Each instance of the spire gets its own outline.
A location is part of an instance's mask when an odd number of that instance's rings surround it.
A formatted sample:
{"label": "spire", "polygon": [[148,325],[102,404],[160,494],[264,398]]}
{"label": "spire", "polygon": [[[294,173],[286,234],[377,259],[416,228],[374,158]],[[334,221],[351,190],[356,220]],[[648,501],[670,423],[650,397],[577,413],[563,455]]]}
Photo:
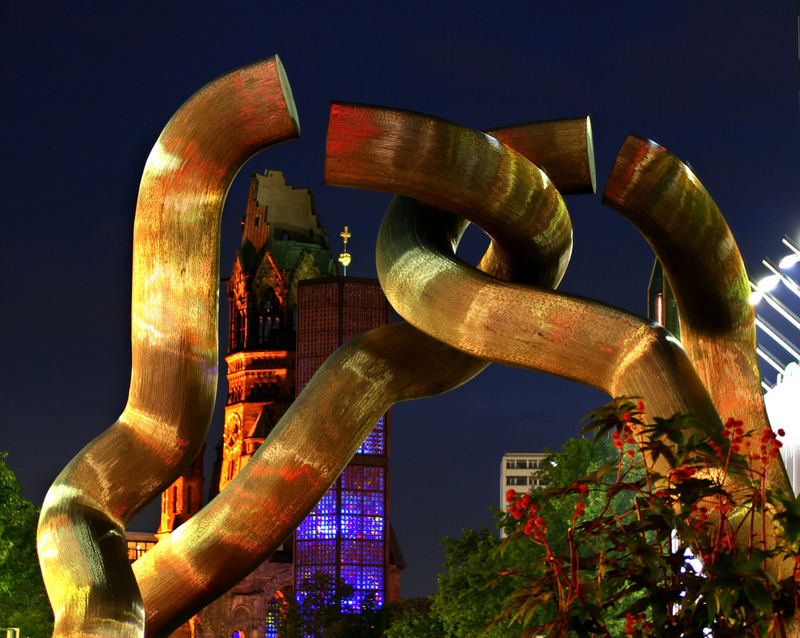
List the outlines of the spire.
{"label": "spire", "polygon": [[343,275],[346,276],[347,272],[347,267],[351,261],[351,255],[347,251],[347,246],[348,240],[351,236],[351,235],[346,224],[343,231],[340,234],[343,240],[343,252],[339,255],[338,259],[339,263],[343,264],[344,270]]}

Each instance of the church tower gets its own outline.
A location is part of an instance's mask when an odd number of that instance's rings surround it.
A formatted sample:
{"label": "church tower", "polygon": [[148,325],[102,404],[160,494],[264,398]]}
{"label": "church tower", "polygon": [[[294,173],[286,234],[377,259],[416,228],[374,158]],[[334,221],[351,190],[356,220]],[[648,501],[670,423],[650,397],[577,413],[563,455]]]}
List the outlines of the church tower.
{"label": "church tower", "polygon": [[200,510],[202,506],[203,477],[203,457],[205,450],[205,445],[203,445],[198,456],[189,467],[166,491],[162,493],[161,502],[160,524],[156,536],[159,541],[165,536]]}
{"label": "church tower", "polygon": [[229,320],[227,366],[228,393],[222,443],[212,484],[212,493],[224,489],[245,465],[295,397],[295,355],[297,291],[299,281],[335,274],[335,263],[330,251],[327,230],[319,225],[310,190],[290,187],[279,170],[253,175],[245,217],[242,221],[242,243],[235,259],[231,276],[227,281]]}
{"label": "church tower", "polygon": [[[230,482],[246,464],[294,399],[295,393],[295,320],[298,283],[305,279],[336,275],[336,266],[330,250],[327,230],[319,224],[310,191],[289,186],[280,170],[252,176],[246,210],[242,220],[242,242],[235,259],[230,277],[226,281],[228,306],[227,371],[228,389],[222,439],[218,448],[209,495],[211,499]],[[203,457],[202,451],[191,467],[162,494],[161,522],[157,537],[167,535],[202,507]]]}

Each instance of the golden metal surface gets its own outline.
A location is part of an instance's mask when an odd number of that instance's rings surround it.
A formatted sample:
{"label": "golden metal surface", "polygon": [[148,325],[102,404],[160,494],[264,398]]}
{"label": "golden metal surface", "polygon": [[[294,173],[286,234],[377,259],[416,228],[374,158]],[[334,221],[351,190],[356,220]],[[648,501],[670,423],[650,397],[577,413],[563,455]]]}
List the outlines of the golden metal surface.
{"label": "golden metal surface", "polygon": [[[756,352],[755,310],[749,301],[750,291],[747,274],[736,242],[718,207],[689,167],[662,147],[632,134],[625,141],[615,162],[604,192],[603,202],[628,218],[645,237],[662,263],[674,291],[679,310],[682,343],[722,418],[733,417],[740,419],[760,433],[769,426],[764,404]],[[767,473],[771,487],[789,490],[789,480],[781,459],[773,460]]]}
{"label": "golden metal surface", "polygon": [[[695,357],[706,356],[702,378],[686,353],[669,333],[648,321],[599,302],[493,278],[458,261],[453,240],[461,231],[461,223],[452,214],[407,197],[395,197],[380,228],[376,260],[380,281],[394,309],[422,331],[478,358],[551,373],[597,387],[612,395],[640,395],[653,414],[691,413],[718,425],[721,419],[703,380],[713,381],[711,364],[732,366],[729,376],[745,384],[741,394],[735,381],[716,389],[715,396],[727,406],[740,408],[753,396],[748,390],[758,380],[757,371],[745,365],[755,356],[753,339],[749,340],[746,297],[738,292],[748,282],[731,236],[719,213],[714,214],[707,194],[696,189],[689,225],[710,227],[714,240],[702,234],[684,242],[681,233],[669,228],[663,249],[665,267],[673,260],[710,271],[710,278],[721,277],[720,288],[704,290],[702,277],[699,283],[682,282],[697,295],[687,300],[695,317]],[[337,145],[344,150],[335,160],[347,169],[340,183],[336,176],[328,182],[406,193],[441,207],[448,197],[457,205],[443,205],[465,215],[458,177],[449,178],[426,167],[424,152],[419,173],[408,172],[402,181],[391,168],[406,161],[402,149],[416,146],[427,151],[426,139],[441,122],[432,119],[421,125],[419,115],[368,107],[351,108],[343,119],[342,130],[367,131],[359,144]],[[492,235],[494,246],[497,217],[505,212],[491,206],[468,208],[469,218]],[[477,157],[462,174],[462,184],[485,183],[476,175],[485,164]],[[640,212],[664,202],[663,192],[648,192],[638,202]],[[771,467],[773,486],[789,488],[780,459]],[[635,187],[636,166],[621,176],[616,174],[621,193]],[[675,187],[677,198],[666,198],[666,209],[691,196]],[[710,318],[705,317],[704,295],[712,295]],[[771,521],[766,527],[765,543],[774,543]],[[709,249],[725,267],[707,263]],[[529,207],[524,214],[540,215],[546,207]],[[496,186],[504,195],[504,175],[497,175]],[[771,573],[777,574],[783,566],[770,564]],[[670,157],[673,172],[683,166]],[[545,215],[545,225],[558,217]],[[506,273],[515,271],[501,266],[496,270]],[[639,179],[647,185],[649,173]],[[644,153],[633,153],[639,162]],[[332,127],[339,124],[332,116]]]}
{"label": "golden metal surface", "polygon": [[[386,325],[347,342],[328,359],[227,489],[129,568],[123,534],[127,521],[180,474],[193,459],[206,435],[216,387],[219,218],[225,194],[239,166],[255,151],[298,134],[292,100],[279,61],[275,58],[225,75],[193,96],[166,126],[147,162],[140,192],[134,235],[132,375],[128,405],[119,420],[90,444],[62,471],[46,497],[39,526],[40,561],[56,616],[56,635],[139,636],[146,635],[165,635],[249,573],[289,535],[336,478],[380,417],[392,403],[442,393],[472,378],[491,361],[548,372],[598,387],[613,395],[642,395],[652,413],[690,412],[716,422],[718,410],[730,408],[732,415],[764,418],[757,383],[751,310],[741,304],[747,278],[727,227],[705,191],[683,165],[659,148],[632,137],[618,159],[604,197],[643,230],[663,261],[679,301],[689,355],[664,330],[643,319],[596,301],[555,292],[571,254],[571,224],[560,192],[590,192],[595,189],[589,118],[494,129],[493,136],[419,113],[342,103],[332,105],[326,153],[325,181],[332,184],[397,192],[380,229],[377,253],[379,278],[393,306],[411,322]],[[477,269],[462,263],[454,253],[469,219],[490,234],[491,242]],[[780,466],[771,480],[780,485]]]}
{"label": "golden metal surface", "polygon": [[589,116],[580,118],[534,122],[524,125],[516,125],[487,130],[488,134],[514,149],[544,171],[562,195],[589,193],[594,193],[596,185],[593,140]]}
{"label": "golden metal surface", "polygon": [[[643,396],[657,414],[671,414],[679,410],[718,420],[713,405],[680,346],[663,331],[645,320],[597,302],[525,285],[536,278],[541,286],[556,286],[562,274],[540,267],[536,257],[517,254],[522,237],[547,255],[550,246],[562,246],[558,230],[567,218],[553,184],[541,170],[514,152],[512,158],[494,159],[504,148],[493,145],[487,136],[444,121],[414,113],[361,105],[333,104],[329,126],[326,171],[327,183],[397,192],[426,201],[427,206],[408,197],[395,197],[380,229],[377,251],[378,274],[385,292],[398,313],[427,334],[481,359],[547,372],[595,386],[614,396],[624,394]],[[455,255],[454,242],[462,225],[452,214],[433,207],[440,206],[474,221],[492,237],[491,251],[493,272],[516,283],[502,282],[462,263]],[[517,266],[501,263],[507,258]]]}
{"label": "golden metal surface", "polygon": [[[338,476],[379,417],[393,403],[442,393],[467,381],[486,367],[486,362],[467,355],[425,335],[406,323],[381,327],[345,344],[322,366],[239,475],[212,502],[133,565],[147,611],[147,635],[164,635],[184,622],[191,615],[245,577],[283,542]],[[560,198],[551,198],[562,221],[557,227],[563,236],[552,241],[567,251],[571,231]],[[530,240],[524,252],[533,256],[541,251],[538,245]],[[548,257],[556,264],[562,263],[563,255],[554,252]],[[574,153],[586,154],[586,149],[562,154],[574,164]],[[556,176],[564,172],[554,163],[550,169]],[[357,401],[342,401],[341,396],[358,397]],[[509,149],[492,143],[507,155]],[[552,264],[543,271],[554,272]],[[463,225],[461,218],[455,218],[457,225]]]}
{"label": "golden metal surface", "polygon": [[191,97],[167,124],[147,160],[139,192],[134,230],[132,313],[132,370],[128,402],[118,421],[87,445],[58,476],[45,498],[38,529],[38,550],[46,587],[55,613],[55,636],[143,636],[144,614],[141,596],[128,561],[124,536],[125,525],[138,511],[171,483],[195,457],[207,433],[216,391],[218,359],[217,338],[220,215],[228,189],[241,164],[264,147],[298,136],[297,119],[288,83],[278,56],[234,71],[215,80]]}
{"label": "golden metal surface", "polygon": [[[335,480],[381,416],[394,402],[442,393],[462,383],[484,368],[485,364],[429,338],[407,324],[392,324],[375,329],[343,345],[324,363],[238,476],[213,500],[133,565],[147,612],[147,636],[166,635],[242,579],[267,558],[299,524]],[[357,397],[343,402],[341,396]]]}
{"label": "golden metal surface", "polygon": [[[484,230],[494,239],[482,261],[482,267],[505,279],[536,282],[542,285],[555,285],[562,277],[571,253],[572,235],[567,210],[558,191],[542,170],[489,135],[436,118],[412,112],[335,102],[331,107],[326,148],[325,179],[328,184],[402,193],[456,213],[470,220],[484,208],[493,214],[485,216]],[[548,217],[538,217],[529,213],[540,208],[552,211]]]}

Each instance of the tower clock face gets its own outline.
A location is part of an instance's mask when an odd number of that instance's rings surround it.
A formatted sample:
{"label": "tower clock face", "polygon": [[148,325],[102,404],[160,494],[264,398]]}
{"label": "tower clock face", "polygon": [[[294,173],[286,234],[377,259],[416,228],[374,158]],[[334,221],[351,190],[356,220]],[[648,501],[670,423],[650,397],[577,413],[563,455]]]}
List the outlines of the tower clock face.
{"label": "tower clock face", "polygon": [[240,445],[241,433],[241,419],[238,414],[231,414],[226,421],[225,447],[232,451]]}

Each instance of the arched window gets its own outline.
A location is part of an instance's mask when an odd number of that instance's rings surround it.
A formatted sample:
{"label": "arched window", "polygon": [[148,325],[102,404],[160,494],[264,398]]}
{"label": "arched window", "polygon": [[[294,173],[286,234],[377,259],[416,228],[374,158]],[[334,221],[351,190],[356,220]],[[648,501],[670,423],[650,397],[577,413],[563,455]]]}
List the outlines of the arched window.
{"label": "arched window", "polygon": [[246,310],[240,307],[238,315],[238,323],[237,325],[239,332],[237,345],[242,348],[245,348],[247,345],[247,321]]}
{"label": "arched window", "polygon": [[252,635],[252,621],[249,608],[243,606],[239,606],[234,611],[230,618],[230,623],[228,626],[228,630],[232,638],[245,638],[245,636]]}

